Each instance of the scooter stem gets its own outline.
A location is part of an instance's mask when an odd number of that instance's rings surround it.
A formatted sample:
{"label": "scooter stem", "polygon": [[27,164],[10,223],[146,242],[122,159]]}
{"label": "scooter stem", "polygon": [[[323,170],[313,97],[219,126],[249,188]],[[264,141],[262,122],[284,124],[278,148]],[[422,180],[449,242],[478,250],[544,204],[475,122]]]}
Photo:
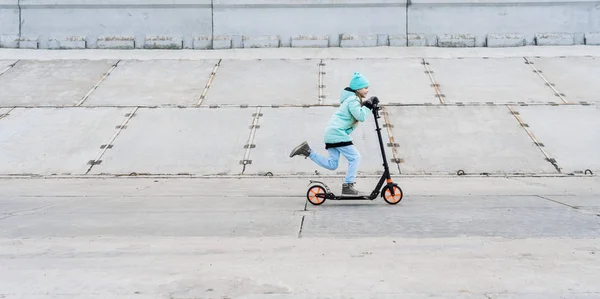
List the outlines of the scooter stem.
{"label": "scooter stem", "polygon": [[372,110],[373,112],[376,128],[377,133],[381,151],[382,155],[384,170],[386,171],[383,173],[387,174],[387,180],[391,179],[391,175],[390,174],[386,156],[385,151],[385,149],[379,124],[378,118],[380,118],[379,114],[379,110],[380,108],[378,104],[379,103],[375,103]]}

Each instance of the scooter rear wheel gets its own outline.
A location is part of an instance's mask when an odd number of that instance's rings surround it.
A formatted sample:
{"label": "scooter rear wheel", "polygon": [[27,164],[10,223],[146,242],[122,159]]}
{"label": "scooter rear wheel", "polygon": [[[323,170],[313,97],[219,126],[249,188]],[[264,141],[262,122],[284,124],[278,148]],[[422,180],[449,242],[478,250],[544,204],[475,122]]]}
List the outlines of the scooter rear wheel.
{"label": "scooter rear wheel", "polygon": [[309,188],[307,194],[307,198],[310,203],[314,205],[320,205],[324,203],[325,201],[326,192],[324,187],[319,185],[316,185]]}
{"label": "scooter rear wheel", "polygon": [[394,191],[394,193],[392,196],[391,188],[387,187],[389,186],[384,187],[384,189],[382,193],[382,196],[387,203],[390,204],[394,205],[398,203],[402,200],[403,196],[403,192],[401,188],[396,184],[393,184],[392,187]]}

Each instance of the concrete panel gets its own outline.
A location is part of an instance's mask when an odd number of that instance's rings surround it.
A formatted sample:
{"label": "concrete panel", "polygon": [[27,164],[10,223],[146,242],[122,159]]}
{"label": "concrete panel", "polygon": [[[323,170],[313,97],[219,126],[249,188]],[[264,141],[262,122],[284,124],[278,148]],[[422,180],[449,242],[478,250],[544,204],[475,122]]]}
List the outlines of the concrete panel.
{"label": "concrete panel", "polygon": [[487,34],[487,47],[519,47],[525,45],[525,36],[522,34],[513,34],[508,33],[504,34]]}
{"label": "concrete panel", "polygon": [[388,37],[389,45],[389,46],[394,47],[403,47],[407,46],[407,36],[402,34],[400,35],[392,35]]}
{"label": "concrete panel", "polygon": [[396,206],[388,206],[381,198],[372,203],[357,205],[330,201],[319,207],[308,206],[310,210],[316,210],[315,214],[306,216],[303,225],[302,236],[307,238],[318,237],[353,238],[370,237],[424,238],[446,238],[468,236],[502,237],[506,238],[557,237],[595,238],[600,236],[600,232],[597,228],[597,217],[593,215],[585,215],[568,207],[535,197],[526,196],[518,197],[475,197],[468,199],[460,197],[431,198],[414,196]]}
{"label": "concrete panel", "polygon": [[408,37],[408,46],[411,47],[424,47],[430,45],[436,45],[437,41],[432,44],[428,44],[427,36],[422,34],[409,34]]}
{"label": "concrete panel", "polygon": [[327,48],[329,45],[329,40],[327,35],[298,35],[291,38],[291,47],[304,48]]}
{"label": "concrete panel", "polygon": [[100,165],[94,166],[91,173],[129,174],[133,172],[138,173],[163,174],[175,174],[186,173],[203,175],[224,174],[239,174],[242,169],[240,162],[244,156],[244,146],[247,142],[253,117],[254,109],[140,109],[136,115],[116,140],[114,147],[105,154]]}
{"label": "concrete panel", "polygon": [[84,104],[89,106],[100,105],[190,105],[197,104],[204,89],[218,60],[202,60],[198,61],[176,60],[153,60],[151,61],[121,61],[102,84],[95,90]]}
{"label": "concrete panel", "polygon": [[344,34],[341,36],[340,47],[375,47],[378,43],[378,39],[377,35],[354,35]]}
{"label": "concrete panel", "polygon": [[438,37],[438,47],[448,47],[452,48],[461,47],[476,47],[476,36],[469,34],[444,34]]}
{"label": "concrete panel", "polygon": [[244,48],[276,48],[280,46],[280,36],[243,36],[242,43]]}
{"label": "concrete panel", "polygon": [[305,60],[225,60],[221,62],[216,75],[202,105],[231,104],[259,104],[263,105],[308,104],[318,104],[319,60],[313,59]]}
{"label": "concrete panel", "polygon": [[555,88],[561,93],[565,94],[565,99],[572,102],[579,102],[583,101],[600,103],[600,86],[597,79],[600,78],[600,58],[588,57],[570,57],[568,58],[529,58],[536,68],[542,71],[545,78],[551,83],[555,84]]}
{"label": "concrete panel", "polygon": [[[137,197],[98,197],[82,200],[73,200],[42,210],[43,217],[36,213],[5,219],[0,223],[0,234],[3,238],[46,237],[118,236],[157,236],[234,237],[260,237],[281,236],[296,237],[300,226],[301,217],[293,212],[304,209],[304,201],[291,199],[263,199],[255,198],[250,201],[245,198],[189,198],[168,196],[159,198]],[[169,202],[168,208],[163,204]]]}
{"label": "concrete panel", "polygon": [[96,37],[103,35],[113,36],[132,35],[136,37],[136,47],[143,48],[146,35],[174,35],[185,38],[184,43],[191,48],[193,36],[211,35],[211,18],[210,1],[177,0],[173,1],[156,0],[152,1],[132,0],[122,1],[110,0],[101,2],[89,0],[61,1],[42,0],[21,0],[23,24],[22,29],[23,35],[40,35],[40,48],[48,48],[48,38],[56,35],[71,36],[84,36],[88,38],[88,47],[96,48]]}
{"label": "concrete panel", "polygon": [[544,148],[551,157],[555,159],[563,172],[568,173],[590,169],[596,174],[600,173],[600,129],[600,109],[589,106],[562,106],[560,107],[516,107],[515,110],[519,112],[524,122],[528,124],[531,131],[545,147]]}
{"label": "concrete panel", "polygon": [[[214,0],[214,34],[219,35],[245,35],[249,36],[276,35],[281,36],[281,47],[290,47],[291,37],[302,34],[319,35],[330,35],[330,46],[340,46],[340,35],[345,33],[359,35],[382,34],[406,34],[406,1],[377,0],[363,1],[326,1],[303,1],[299,3],[288,1],[246,1],[243,5],[234,0]],[[270,20],[267,22],[258,22],[254,20]],[[378,16],[371,18],[365,18],[365,16]],[[350,21],[348,20],[360,20],[360,22]]]}
{"label": "concrete panel", "polygon": [[69,36],[67,37],[51,37],[48,42],[48,48],[51,49],[86,49],[86,41],[85,37],[81,36]]}
{"label": "concrete panel", "polygon": [[160,36],[152,35],[147,35],[144,44],[144,49],[183,49],[184,45],[182,37],[178,36],[158,35]]}
{"label": "concrete panel", "polygon": [[194,37],[193,44],[193,48],[196,49],[211,49],[213,46],[213,42],[211,37],[209,36],[203,36],[199,37]]}
{"label": "concrete panel", "polygon": [[213,49],[228,49],[232,48],[232,41],[231,37],[227,36],[214,36],[212,43],[213,47]]}
{"label": "concrete panel", "polygon": [[349,86],[350,81],[354,72],[360,72],[370,81],[369,96],[378,96],[382,103],[439,103],[435,91],[427,74],[425,74],[425,68],[418,59],[364,59],[354,60],[326,60],[324,69],[323,82],[325,86],[324,91],[325,98],[323,103],[330,104],[338,104],[340,93],[344,88]]}
{"label": "concrete panel", "polygon": [[562,102],[545,83],[522,58],[486,59],[475,58],[471,59],[428,59],[430,70],[434,71],[434,76],[440,87],[441,92],[445,95],[445,102],[475,102],[484,103],[488,102],[501,103],[515,103],[519,102],[534,103]]}
{"label": "concrete panel", "polygon": [[0,102],[4,105],[74,105],[84,97],[90,89],[96,85],[116,61],[59,60],[61,61],[21,61],[7,73],[0,77]]}
{"label": "concrete panel", "polygon": [[575,44],[575,39],[573,34],[569,33],[539,33],[535,35],[536,45],[541,46],[567,46]]}
{"label": "concrete panel", "polygon": [[[315,174],[315,170],[321,174],[329,175],[334,174],[345,174],[347,169],[347,159],[340,157],[338,170],[332,171],[320,167],[310,160],[299,157],[289,158],[289,154],[294,147],[306,140],[312,149],[324,156],[328,156],[323,139],[324,132],[331,116],[338,109],[330,107],[312,107],[310,108],[276,108],[262,109],[263,116],[259,120],[260,127],[256,132],[254,143],[256,147],[250,151],[251,164],[246,167],[245,174],[264,174],[271,171],[274,175],[289,174]],[[359,124],[358,128],[352,133],[354,143],[361,155],[361,163],[359,169],[359,174],[379,174],[383,172],[382,161],[373,116],[371,115],[368,121]],[[390,163],[390,169],[393,174],[398,174],[398,169],[396,163]],[[382,131],[384,144],[388,145],[389,141],[386,129]],[[393,158],[391,148],[386,147],[386,153],[388,161]],[[383,117],[378,120],[383,123]],[[284,123],[286,129],[281,129]]]}
{"label": "concrete panel", "polygon": [[[19,32],[19,15],[18,0],[2,0],[0,3],[0,36],[4,36],[8,37],[13,36],[18,36]],[[4,44],[0,44],[0,47],[7,47]]]}
{"label": "concrete panel", "polygon": [[597,9],[598,1],[579,1],[575,2],[553,1],[531,1],[526,4],[519,0],[511,1],[443,0],[412,0],[408,10],[409,33],[440,34],[473,34],[476,38],[476,46],[485,46],[487,34],[519,33],[524,35],[527,45],[533,45],[535,41],[535,34],[547,32],[566,32],[570,33],[583,32],[590,32],[590,28],[600,28],[600,13]]}
{"label": "concrete panel", "polygon": [[19,37],[16,35],[0,35],[0,48],[18,48],[19,44]]}
{"label": "concrete panel", "polygon": [[99,36],[97,40],[96,48],[101,49],[135,49],[135,37],[131,36]]}
{"label": "concrete panel", "polygon": [[0,159],[0,174],[84,174],[89,166],[85,164],[99,153],[101,145],[108,141],[114,132],[116,127],[124,118],[125,110],[116,108],[102,108],[26,109],[17,108],[6,117],[1,120],[0,133],[0,156],[4,158]]}
{"label": "concrete panel", "polygon": [[399,158],[403,158],[405,162],[399,166],[403,174],[427,174],[431,173],[454,174],[461,169],[468,174],[491,173],[557,173],[554,168],[545,158],[541,152],[506,107],[426,107],[388,107],[396,141],[399,145]]}
{"label": "concrete panel", "polygon": [[586,33],[585,36],[585,44],[588,45],[600,45],[600,33]]}
{"label": "concrete panel", "polygon": [[19,44],[19,48],[24,49],[38,49],[39,45],[39,38],[36,36],[21,36]]}

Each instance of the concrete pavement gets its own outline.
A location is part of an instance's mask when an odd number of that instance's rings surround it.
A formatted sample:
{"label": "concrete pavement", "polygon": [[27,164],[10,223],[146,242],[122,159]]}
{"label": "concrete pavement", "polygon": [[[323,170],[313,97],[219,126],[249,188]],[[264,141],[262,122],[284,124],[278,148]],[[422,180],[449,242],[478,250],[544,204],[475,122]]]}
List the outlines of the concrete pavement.
{"label": "concrete pavement", "polygon": [[[508,49],[272,49],[212,51],[0,51],[0,298],[250,298],[285,299],[310,298],[587,298],[599,298],[600,179],[598,85],[598,47],[526,47]],[[323,180],[339,193],[346,163],[335,171],[326,171],[301,158],[289,159],[289,149],[306,138],[319,152],[323,131],[347,72],[356,69],[373,79],[373,91],[385,103],[382,119],[384,140],[394,179],[404,190],[404,201],[392,207],[379,198],[372,202],[328,202],[316,208],[305,200],[309,178]],[[357,188],[366,192],[374,185],[382,169],[372,118],[353,134],[363,158]]]}
{"label": "concrete pavement", "polygon": [[[0,295],[4,298],[382,298],[595,298],[599,297],[600,249],[600,181],[596,178],[396,178],[407,194],[400,204],[391,207],[381,200],[357,203],[329,202],[317,207],[307,205],[304,196],[306,180],[270,178],[244,179],[165,179],[161,178],[83,179],[22,179],[0,180],[2,214],[0,220]],[[362,179],[358,185],[363,189],[369,188],[370,180]]]}

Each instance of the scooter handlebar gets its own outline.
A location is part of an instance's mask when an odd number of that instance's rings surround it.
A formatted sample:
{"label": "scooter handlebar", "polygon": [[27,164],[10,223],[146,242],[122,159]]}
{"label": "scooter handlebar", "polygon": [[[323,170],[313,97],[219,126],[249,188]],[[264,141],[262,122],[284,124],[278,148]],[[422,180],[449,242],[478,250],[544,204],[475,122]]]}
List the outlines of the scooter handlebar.
{"label": "scooter handlebar", "polygon": [[379,99],[375,96],[372,97],[368,100],[371,101],[372,105],[372,109],[373,113],[376,118],[380,118],[379,111],[380,110],[383,108],[378,105],[379,103]]}
{"label": "scooter handlebar", "polygon": [[379,100],[378,97],[374,96],[370,98],[372,99],[371,100],[373,104],[373,106],[375,106],[379,104]]}

